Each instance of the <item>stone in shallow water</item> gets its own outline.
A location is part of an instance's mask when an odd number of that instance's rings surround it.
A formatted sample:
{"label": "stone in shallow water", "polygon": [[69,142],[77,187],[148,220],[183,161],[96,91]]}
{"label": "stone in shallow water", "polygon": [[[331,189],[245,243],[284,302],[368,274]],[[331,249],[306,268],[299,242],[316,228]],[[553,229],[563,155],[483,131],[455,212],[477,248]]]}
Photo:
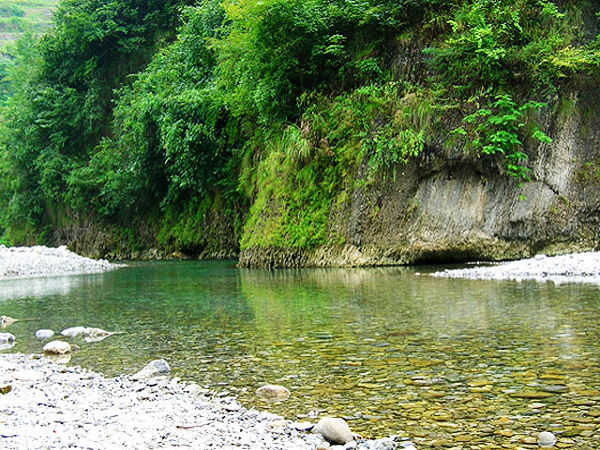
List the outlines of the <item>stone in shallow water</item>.
{"label": "stone in shallow water", "polygon": [[139,381],[145,381],[158,376],[167,376],[171,371],[171,370],[166,360],[162,359],[152,361],[146,366],[141,370],[130,377],[132,380]]}
{"label": "stone in shallow water", "polygon": [[62,341],[52,341],[43,346],[43,351],[48,354],[55,355],[63,355],[71,353],[72,349],[70,344],[66,342]]}
{"label": "stone in shallow water", "polygon": [[17,321],[17,320],[11,317],[7,316],[0,316],[0,325],[2,328],[6,328],[13,324],[13,323]]}
{"label": "stone in shallow water", "polygon": [[556,442],[556,438],[554,434],[550,432],[541,432],[538,436],[538,445],[543,448],[548,448],[553,447]]}
{"label": "stone in shallow water", "polygon": [[15,337],[13,334],[9,333],[0,333],[0,344],[7,344],[14,343],[15,341]]}
{"label": "stone in shallow water", "polygon": [[260,387],[256,390],[256,395],[261,398],[267,400],[284,400],[288,398],[290,394],[289,390],[283,386],[270,384],[267,384]]}
{"label": "stone in shallow water", "polygon": [[328,442],[336,444],[344,444],[353,440],[354,437],[348,425],[344,420],[340,418],[325,417],[320,420],[314,428],[314,432],[321,434]]}
{"label": "stone in shallow water", "polygon": [[48,339],[54,336],[54,331],[46,329],[36,330],[35,336],[36,338],[41,340]]}

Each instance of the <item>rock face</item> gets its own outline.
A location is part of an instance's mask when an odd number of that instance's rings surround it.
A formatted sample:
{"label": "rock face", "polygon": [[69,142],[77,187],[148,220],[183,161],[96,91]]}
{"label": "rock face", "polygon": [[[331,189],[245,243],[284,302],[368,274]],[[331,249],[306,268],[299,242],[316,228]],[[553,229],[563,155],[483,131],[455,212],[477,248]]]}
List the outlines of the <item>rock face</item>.
{"label": "rock face", "polygon": [[320,419],[316,426],[314,427],[313,431],[322,435],[328,442],[335,444],[344,444],[353,440],[354,436],[345,420],[340,418],[323,417],[325,418]]}
{"label": "rock face", "polygon": [[166,376],[170,374],[171,370],[166,360],[162,359],[157,360],[152,361],[140,371],[130,377],[132,380],[139,381],[145,381],[155,377]]}
{"label": "rock face", "polygon": [[291,392],[286,388],[279,385],[267,384],[260,387],[256,390],[256,395],[261,398],[267,400],[284,400],[288,398]]}
{"label": "rock face", "polygon": [[44,346],[43,349],[44,352],[51,355],[64,355],[68,354],[72,352],[72,348],[70,344],[66,342],[62,341],[51,341]]}
{"label": "rock face", "polygon": [[[332,209],[328,222],[329,234],[337,240],[309,250],[283,248],[276,245],[244,248],[240,256],[240,266],[364,266],[476,260],[504,260],[530,257],[538,253],[555,254],[600,249],[600,185],[598,149],[600,145],[600,99],[594,86],[582,85],[562,94],[562,101],[572,103],[573,109],[569,115],[555,111],[542,118],[542,127],[554,139],[550,144],[527,145],[532,181],[521,184],[503,173],[494,159],[468,154],[463,148],[443,149],[444,136],[432,137],[431,141],[440,143],[426,149],[420,157],[397,169],[398,175],[370,183],[366,171],[359,170],[352,176],[354,182],[343,188],[347,201]],[[268,211],[280,211],[285,209],[273,204]],[[261,233],[260,229],[251,232]]]}

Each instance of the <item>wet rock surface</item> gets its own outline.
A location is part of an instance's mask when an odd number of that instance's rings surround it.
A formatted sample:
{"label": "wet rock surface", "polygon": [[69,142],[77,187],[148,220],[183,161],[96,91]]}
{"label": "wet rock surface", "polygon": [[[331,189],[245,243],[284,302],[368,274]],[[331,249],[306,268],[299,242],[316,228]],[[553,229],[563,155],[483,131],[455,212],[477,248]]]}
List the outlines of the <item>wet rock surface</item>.
{"label": "wet rock surface", "polygon": [[105,272],[123,266],[121,265],[113,264],[105,260],[96,260],[80,256],[70,251],[64,246],[53,248],[43,246],[25,247],[7,247],[0,244],[0,279],[62,275]]}
{"label": "wet rock surface", "polygon": [[[126,375],[111,379],[78,367],[64,367],[38,355],[8,354],[0,356],[0,447],[7,449],[68,448],[161,448],[182,447],[203,449],[210,448],[278,449],[315,449],[321,441],[320,435],[296,431],[293,423],[271,413],[243,407],[232,397],[210,397],[208,391],[193,383],[183,383],[176,379],[165,378],[137,381]],[[353,448],[370,448],[370,441],[353,442]]]}

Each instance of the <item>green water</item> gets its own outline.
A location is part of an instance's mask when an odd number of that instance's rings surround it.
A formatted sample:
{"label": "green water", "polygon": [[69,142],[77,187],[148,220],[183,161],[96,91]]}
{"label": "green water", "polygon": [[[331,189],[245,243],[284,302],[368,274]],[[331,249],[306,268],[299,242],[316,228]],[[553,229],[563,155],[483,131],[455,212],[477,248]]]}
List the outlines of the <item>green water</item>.
{"label": "green water", "polygon": [[[554,431],[563,447],[600,449],[600,288],[591,285],[496,282],[439,279],[416,275],[414,268],[332,269],[269,271],[236,269],[234,262],[169,262],[137,265],[106,274],[6,281],[0,282],[0,315],[39,320],[14,323],[8,330],[17,336],[18,343],[11,351],[40,353],[42,344],[32,336],[38,328],[60,329],[80,325],[127,332],[94,344],[76,340],[80,348],[70,362],[111,375],[136,372],[151,359],[164,358],[170,362],[175,376],[195,381],[215,391],[236,394],[246,406],[267,409],[291,418],[313,414],[346,416],[353,430],[374,438],[396,433],[408,436],[422,448],[454,445],[460,448],[527,448],[541,430]],[[293,392],[287,401],[277,404],[260,403],[253,391],[265,382],[283,384]]]}

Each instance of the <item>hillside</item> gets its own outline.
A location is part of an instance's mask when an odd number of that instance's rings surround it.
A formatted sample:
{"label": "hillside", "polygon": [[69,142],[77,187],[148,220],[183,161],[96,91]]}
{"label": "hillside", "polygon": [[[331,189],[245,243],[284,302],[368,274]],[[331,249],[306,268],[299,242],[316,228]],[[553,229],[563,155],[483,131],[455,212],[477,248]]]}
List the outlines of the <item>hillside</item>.
{"label": "hillside", "polygon": [[5,53],[11,43],[20,37],[25,31],[42,32],[46,30],[51,26],[52,20],[52,14],[57,5],[59,0],[3,0],[0,6],[0,53]]}
{"label": "hillside", "polygon": [[3,113],[4,126],[0,131],[0,223],[7,243],[66,243],[81,253],[119,258],[177,256],[229,257],[239,255],[243,266],[363,265],[515,258],[541,251],[550,253],[598,248],[599,160],[600,7],[596,1],[493,0],[366,0],[362,2],[308,0],[141,1],[66,0],[55,16],[55,31],[19,54],[14,95]]}

